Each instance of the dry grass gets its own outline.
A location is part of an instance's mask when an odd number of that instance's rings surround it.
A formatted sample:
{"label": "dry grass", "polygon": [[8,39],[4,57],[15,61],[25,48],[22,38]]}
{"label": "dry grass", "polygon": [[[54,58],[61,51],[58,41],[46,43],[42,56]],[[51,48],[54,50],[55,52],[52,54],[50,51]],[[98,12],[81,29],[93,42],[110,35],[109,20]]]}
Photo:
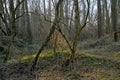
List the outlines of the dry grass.
{"label": "dry grass", "polygon": [[[71,63],[70,66],[66,67],[62,67],[61,65],[65,59],[69,56],[69,52],[67,51],[57,51],[56,53],[52,53],[52,51],[44,51],[40,57],[39,62],[34,72],[30,73],[32,72],[29,71],[32,63],[32,59],[34,58],[36,53],[31,53],[34,52],[34,48],[32,51],[32,48],[24,48],[23,51],[17,50],[17,49],[15,50],[17,55],[13,55],[15,56],[13,58],[9,60],[7,64],[1,64],[0,67],[0,77],[1,79],[1,75],[7,80],[120,80],[120,45],[118,41],[118,43],[112,42],[106,42],[106,44],[101,44],[102,41],[100,40],[101,41],[90,42],[93,40],[86,42],[85,42],[80,46],[79,46],[76,57],[75,63]],[[93,46],[94,44],[94,47],[91,47],[91,45]],[[33,45],[33,47],[35,46],[37,45]],[[12,54],[11,56],[13,56]]]}
{"label": "dry grass", "polygon": [[48,54],[46,52],[44,56],[45,57],[41,56],[39,62],[35,71],[31,74],[30,70],[29,72],[30,66],[30,60],[32,59],[32,55],[30,58],[30,54],[25,60],[26,61],[21,60],[23,61],[16,63],[12,62],[7,64],[3,64],[0,68],[4,74],[4,77],[8,79],[6,80],[119,80],[120,78],[120,72],[119,68],[120,64],[109,59],[106,59],[100,56],[95,55],[87,53],[88,54],[79,54],[76,58],[76,63],[72,64],[66,68],[61,67],[62,62],[69,54],[66,52],[58,52],[58,54],[55,54],[51,53],[51,54],[52,55],[48,56],[50,53],[48,51]]}

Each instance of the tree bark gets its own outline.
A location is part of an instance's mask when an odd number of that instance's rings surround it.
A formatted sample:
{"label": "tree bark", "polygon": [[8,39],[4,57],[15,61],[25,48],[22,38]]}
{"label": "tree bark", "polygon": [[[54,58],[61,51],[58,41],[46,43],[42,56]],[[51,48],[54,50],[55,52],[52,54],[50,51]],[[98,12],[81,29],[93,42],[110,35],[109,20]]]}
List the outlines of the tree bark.
{"label": "tree bark", "polygon": [[28,10],[28,5],[27,0],[25,0],[25,4],[26,16],[26,23],[27,27],[26,25],[27,29],[27,41],[30,43],[32,43],[32,35],[31,28],[29,15]]}
{"label": "tree bark", "polygon": [[107,0],[104,0],[105,7],[106,15],[106,31],[105,29],[106,33],[110,33],[110,20],[109,15],[109,11],[107,7]]}
{"label": "tree bark", "polygon": [[98,27],[98,38],[101,38],[102,34],[102,22],[101,18],[102,20],[101,11],[101,0],[97,0],[97,3],[98,15],[97,19],[98,17],[98,23],[97,21]]}
{"label": "tree bark", "polygon": [[5,57],[3,62],[7,62],[7,61],[9,57],[10,51],[13,44],[14,38],[16,33],[15,30],[16,32],[16,27],[15,16],[14,3],[14,1],[12,0],[10,2],[10,12],[11,18],[10,16],[11,22],[10,24],[12,25],[10,25],[11,29],[11,33],[10,40],[8,46],[8,48],[5,53]]}
{"label": "tree bark", "polygon": [[116,23],[117,25],[117,20],[116,15],[117,17],[117,12],[116,8],[117,0],[111,0],[111,21],[114,35],[114,41],[118,41],[117,36],[117,34],[114,34],[117,32],[117,28]]}

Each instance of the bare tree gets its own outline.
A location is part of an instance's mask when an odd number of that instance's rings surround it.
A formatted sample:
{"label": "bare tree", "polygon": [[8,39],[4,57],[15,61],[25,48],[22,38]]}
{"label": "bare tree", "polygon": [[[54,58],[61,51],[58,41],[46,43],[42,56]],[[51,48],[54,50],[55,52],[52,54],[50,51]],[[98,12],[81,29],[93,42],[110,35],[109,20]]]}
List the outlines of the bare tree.
{"label": "bare tree", "polygon": [[[1,7],[0,13],[0,17],[5,26],[6,31],[1,28],[2,31],[5,35],[10,36],[11,34],[11,32],[9,24],[7,21],[8,20],[9,22],[9,17],[6,16],[10,14],[8,14],[7,6],[6,8],[7,4],[6,0],[0,0],[0,6],[1,4],[0,9]],[[4,4],[4,8],[3,6]]]}
{"label": "bare tree", "polygon": [[46,0],[43,0],[44,9],[44,13],[45,15],[44,16],[46,17]]}
{"label": "bare tree", "polygon": [[16,18],[17,20],[16,16],[16,12],[19,7],[24,1],[25,0],[22,0],[20,3],[19,2],[15,8],[14,3],[15,5],[14,0],[10,0],[9,2],[10,6],[10,24],[9,24],[11,28],[11,33],[8,46],[7,51],[6,49],[5,54],[4,61],[2,62],[7,62],[7,61],[9,57],[10,51],[13,44],[14,39],[16,35]]}
{"label": "bare tree", "polygon": [[26,15],[26,20],[27,32],[27,41],[30,43],[32,43],[32,35],[31,28],[29,15],[28,10],[28,4],[27,0],[24,1],[25,5]]}
{"label": "bare tree", "polygon": [[33,62],[31,69],[31,71],[33,71],[38,61],[39,56],[44,49],[44,48],[50,40],[51,37],[55,30],[55,28],[59,22],[59,8],[63,0],[59,0],[57,4],[56,3],[55,14],[55,18],[51,29],[50,30],[49,34],[46,39],[44,43],[42,45],[34,59]]}
{"label": "bare tree", "polygon": [[106,33],[110,33],[110,22],[109,11],[107,7],[107,0],[104,0],[105,9],[106,17],[106,30],[105,28]]}
{"label": "bare tree", "polygon": [[[0,16],[2,19],[1,18],[0,21],[0,28],[1,32],[5,35],[7,35],[7,34],[3,28],[2,27],[2,20],[4,21],[4,20],[3,16],[2,16],[4,12],[3,2],[4,1],[0,0]],[[5,22],[6,22],[6,21],[5,20]]]}
{"label": "bare tree", "polygon": [[117,36],[117,27],[116,25],[117,21],[117,17],[116,19],[117,15],[117,11],[116,8],[117,0],[111,0],[111,21],[114,34],[114,41],[118,41]]}
{"label": "bare tree", "polygon": [[75,15],[74,19],[75,17],[74,25],[75,23],[74,28],[75,26],[74,38],[72,44],[70,44],[70,42],[66,36],[63,32],[59,24],[58,30],[65,40],[68,45],[69,48],[71,53],[70,57],[66,60],[64,64],[61,65],[65,66],[63,65],[67,66],[71,63],[70,62],[74,61],[76,51],[78,42],[79,41],[79,37],[82,30],[83,30],[87,23],[87,19],[89,14],[89,6],[90,8],[89,4],[89,0],[87,0],[88,9],[86,15],[86,17],[85,17],[83,25],[80,24],[80,18],[79,9],[78,0],[74,0],[75,11]]}
{"label": "bare tree", "polygon": [[102,35],[102,22],[101,18],[102,20],[101,11],[101,0],[97,0],[97,4],[98,14],[98,23],[97,21],[98,27],[98,37],[99,39]]}

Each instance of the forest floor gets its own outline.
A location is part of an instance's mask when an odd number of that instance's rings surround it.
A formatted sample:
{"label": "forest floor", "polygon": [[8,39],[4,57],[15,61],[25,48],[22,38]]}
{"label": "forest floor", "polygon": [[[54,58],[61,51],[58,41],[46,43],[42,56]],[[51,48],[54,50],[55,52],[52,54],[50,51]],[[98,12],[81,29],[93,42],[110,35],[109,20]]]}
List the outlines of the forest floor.
{"label": "forest floor", "polygon": [[104,41],[96,41],[93,43],[89,42],[82,42],[77,51],[75,62],[70,64],[68,67],[62,67],[61,64],[68,58],[69,54],[69,52],[65,50],[61,51],[56,51],[58,52],[54,53],[51,51],[44,51],[40,56],[38,64],[34,72],[30,73],[30,68],[32,63],[32,59],[35,57],[35,53],[30,49],[25,48],[21,54],[20,50],[14,50],[17,52],[16,55],[10,55],[13,57],[5,64],[1,63],[0,68],[0,80],[120,80],[120,42],[109,42],[105,43]]}

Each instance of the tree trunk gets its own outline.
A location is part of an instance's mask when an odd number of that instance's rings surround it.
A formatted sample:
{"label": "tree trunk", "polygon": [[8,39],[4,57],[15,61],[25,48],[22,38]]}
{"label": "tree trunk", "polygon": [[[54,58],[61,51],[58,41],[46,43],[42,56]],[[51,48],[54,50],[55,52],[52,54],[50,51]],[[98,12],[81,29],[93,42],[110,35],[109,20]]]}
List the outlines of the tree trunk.
{"label": "tree trunk", "polygon": [[[20,32],[22,31],[21,28],[22,27],[20,22],[21,20],[20,19],[22,18],[16,20],[17,29],[16,27],[16,33],[17,31],[16,36],[19,38],[21,38],[20,35],[21,37]],[[16,17],[19,17],[21,14],[21,9],[20,11],[21,7],[19,7],[16,11]],[[17,5],[18,4],[20,3],[20,0],[17,0],[17,2],[16,7]]]}
{"label": "tree trunk", "polygon": [[116,8],[117,0],[111,0],[111,21],[114,35],[114,41],[118,41],[116,31],[117,33],[117,25],[116,27],[117,21],[117,17],[116,19],[117,12]]}
{"label": "tree trunk", "polygon": [[101,0],[97,0],[97,4],[98,14],[98,23],[97,21],[98,27],[98,38],[101,38],[102,34],[102,22],[101,18],[102,20],[101,15]]}
{"label": "tree trunk", "polygon": [[43,0],[44,11],[44,15],[46,19],[46,2],[47,1]]}
{"label": "tree trunk", "polygon": [[77,43],[79,36],[81,27],[80,22],[80,16],[79,12],[80,8],[79,10],[79,5],[78,0],[74,0],[75,12],[75,20],[74,25],[75,29],[75,33],[73,42],[72,47],[73,48],[72,53],[73,57],[74,57],[77,45]]}
{"label": "tree trunk", "polygon": [[14,3],[14,1],[12,0],[10,2],[10,12],[11,18],[10,16],[11,21],[10,25],[11,23],[10,27],[11,25],[11,35],[9,41],[10,39],[8,46],[8,48],[5,53],[5,57],[3,62],[7,62],[7,61],[9,57],[10,51],[13,44],[14,38],[16,34],[15,30],[16,32],[16,27],[15,16]]}
{"label": "tree trunk", "polygon": [[28,10],[28,5],[27,0],[25,0],[25,4],[26,16],[26,23],[27,27],[26,25],[27,29],[27,41],[30,43],[32,43],[32,35],[30,22]]}
{"label": "tree trunk", "polygon": [[105,7],[106,15],[106,30],[105,28],[106,33],[110,33],[110,20],[109,15],[109,11],[107,7],[107,0],[104,0]]}

